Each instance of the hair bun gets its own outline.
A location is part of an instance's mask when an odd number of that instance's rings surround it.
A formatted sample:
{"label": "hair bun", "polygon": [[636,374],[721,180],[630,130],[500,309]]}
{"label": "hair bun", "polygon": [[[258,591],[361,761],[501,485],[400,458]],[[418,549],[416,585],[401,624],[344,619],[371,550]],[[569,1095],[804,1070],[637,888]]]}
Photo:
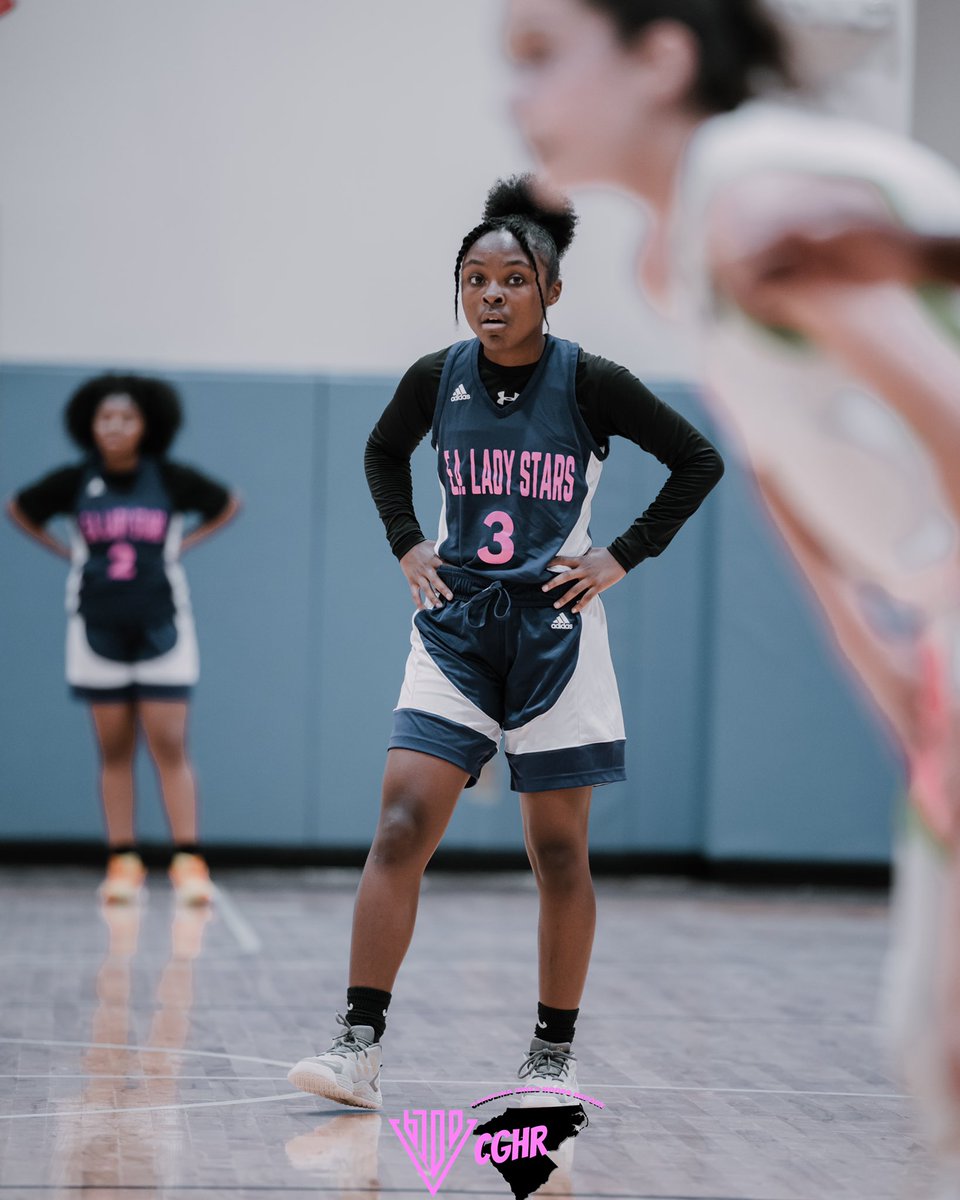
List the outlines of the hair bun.
{"label": "hair bun", "polygon": [[488,221],[502,220],[511,217],[518,217],[531,221],[549,233],[556,246],[558,255],[562,257],[573,240],[578,218],[571,204],[564,198],[559,198],[559,204],[551,207],[542,199],[543,191],[538,192],[535,176],[528,173],[497,181],[488,194],[483,212],[483,220]]}

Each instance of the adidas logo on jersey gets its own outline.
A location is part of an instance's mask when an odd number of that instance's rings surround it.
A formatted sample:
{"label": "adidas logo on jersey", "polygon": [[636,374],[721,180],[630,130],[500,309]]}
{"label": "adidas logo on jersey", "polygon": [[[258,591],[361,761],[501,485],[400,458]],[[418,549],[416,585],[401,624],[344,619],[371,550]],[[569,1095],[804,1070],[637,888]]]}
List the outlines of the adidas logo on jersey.
{"label": "adidas logo on jersey", "polygon": [[573,628],[573,624],[565,612],[561,611],[551,624],[551,629],[564,630],[569,630]]}
{"label": "adidas logo on jersey", "polygon": [[470,399],[470,395],[466,390],[463,384],[459,383],[449,399],[453,402]]}

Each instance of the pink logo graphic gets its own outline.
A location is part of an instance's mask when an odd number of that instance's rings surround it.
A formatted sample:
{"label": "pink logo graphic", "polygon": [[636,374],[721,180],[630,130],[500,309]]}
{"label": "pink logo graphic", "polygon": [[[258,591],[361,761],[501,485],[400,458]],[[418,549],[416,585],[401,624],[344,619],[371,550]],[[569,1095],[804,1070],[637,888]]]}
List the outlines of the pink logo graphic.
{"label": "pink logo graphic", "polygon": [[402,1121],[391,1117],[390,1123],[431,1195],[435,1196],[477,1123],[477,1119],[464,1120],[463,1110],[416,1110],[412,1112],[404,1110]]}

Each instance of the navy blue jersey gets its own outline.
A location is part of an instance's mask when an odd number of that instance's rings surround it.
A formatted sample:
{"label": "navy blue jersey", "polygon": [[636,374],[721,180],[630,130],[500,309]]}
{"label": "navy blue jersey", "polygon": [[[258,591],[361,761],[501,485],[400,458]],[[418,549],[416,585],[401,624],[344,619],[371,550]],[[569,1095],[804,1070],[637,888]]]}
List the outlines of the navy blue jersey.
{"label": "navy blue jersey", "polygon": [[438,453],[438,471],[444,499],[436,552],[445,562],[487,577],[520,583],[542,582],[551,577],[546,565],[557,555],[580,555],[590,548],[589,513],[605,455],[588,431],[576,402],[576,374],[579,351],[577,344],[547,335],[545,349],[529,381],[515,399],[491,399],[478,372],[479,339],[452,345],[443,365],[431,440]]}
{"label": "navy blue jersey", "polygon": [[132,474],[119,476],[106,473],[95,459],[88,462],[82,470],[73,508],[76,534],[74,540],[74,568],[68,588],[68,604],[94,626],[133,621],[160,624],[171,619],[176,609],[167,559],[174,561],[179,547],[180,521],[174,519],[174,506],[157,461],[145,456]]}

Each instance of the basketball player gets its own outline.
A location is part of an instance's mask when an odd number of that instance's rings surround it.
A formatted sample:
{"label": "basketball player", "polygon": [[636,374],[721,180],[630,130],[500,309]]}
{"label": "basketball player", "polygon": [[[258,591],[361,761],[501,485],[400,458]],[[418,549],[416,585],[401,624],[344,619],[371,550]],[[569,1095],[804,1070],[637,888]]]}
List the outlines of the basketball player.
{"label": "basketball player", "polygon": [[901,852],[893,1001],[901,1056],[944,1156],[960,1151],[960,845],[958,841],[960,693],[960,360],[956,285],[960,279],[960,177],[935,155],[890,133],[756,97],[759,89],[779,87],[790,75],[781,31],[755,0],[509,0],[508,45],[518,69],[515,115],[552,185],[610,182],[645,200],[652,221],[641,272],[648,297],[684,316],[700,335],[708,394],[754,473],[763,501],[815,593],[842,649],[894,732],[909,762],[912,818]]}
{"label": "basketball player", "polygon": [[[195,779],[186,748],[187,703],[200,669],[187,583],[178,557],[225,525],[238,512],[238,500],[221,485],[192,468],[171,461],[165,456],[181,424],[181,404],[174,389],[160,380],[131,375],[104,375],[83,383],[64,410],[68,433],[84,453],[84,461],[59,468],[15,495],[7,507],[19,528],[51,551],[72,561],[67,586],[67,679],[74,696],[89,703],[101,758],[101,786],[109,846],[108,867],[100,893],[107,902],[129,902],[137,898],[146,876],[135,839],[133,766],[139,726],[156,764],[175,848],[169,875],[181,901],[204,904],[212,897],[209,871],[198,849]],[[43,527],[58,514],[70,519],[71,545],[66,547]],[[183,537],[183,513],[199,512],[202,523]]]}
{"label": "basketball player", "polygon": [[[575,215],[542,211],[522,177],[493,187],[481,222],[464,237],[455,265],[455,306],[460,297],[473,338],[422,358],[407,372],[367,443],[366,468],[369,485],[416,606],[410,652],[388,752],[379,825],[362,877],[355,910],[345,1028],[327,1052],[299,1061],[288,1078],[305,1091],[363,1108],[379,1108],[380,1041],[395,979],[412,937],[423,871],[438,845],[463,788],[473,785],[503,737],[514,790],[519,792],[526,847],[540,894],[538,1021],[520,1077],[528,1087],[577,1090],[572,1043],[594,933],[595,903],[588,865],[587,830],[592,787],[624,779],[624,730],[600,595],[642,562],[661,553],[722,475],[722,461],[707,440],[623,368],[543,332],[548,311],[561,297],[559,261],[574,235]],[[671,475],[647,511],[607,548],[591,546],[590,508],[612,436],[624,436],[668,465]],[[444,496],[438,538],[426,540],[413,510],[409,461],[414,448],[430,430]]]}

